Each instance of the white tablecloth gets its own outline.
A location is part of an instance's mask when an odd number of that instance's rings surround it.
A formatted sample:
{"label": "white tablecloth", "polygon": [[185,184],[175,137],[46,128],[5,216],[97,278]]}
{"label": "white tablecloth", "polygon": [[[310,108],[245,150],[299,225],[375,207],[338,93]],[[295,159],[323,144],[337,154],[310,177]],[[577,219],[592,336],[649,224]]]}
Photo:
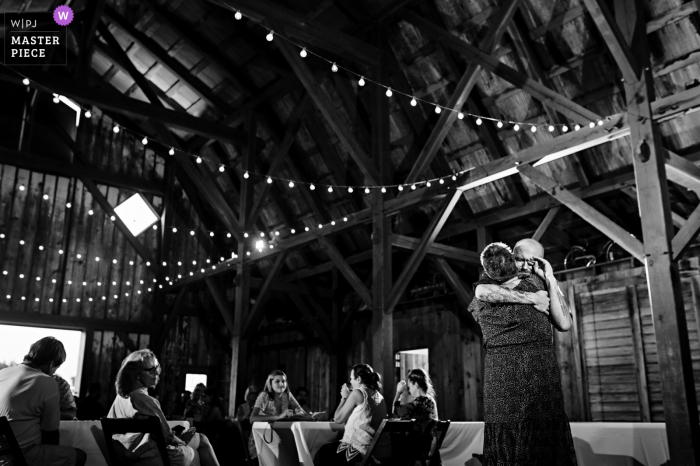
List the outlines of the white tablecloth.
{"label": "white tablecloth", "polygon": [[[669,460],[669,452],[664,423],[570,423],[579,466],[630,466],[634,465],[661,466]],[[313,466],[313,458],[321,446],[337,439],[343,429],[342,425],[320,422],[316,423],[302,422],[285,423],[276,422],[271,430],[268,423],[253,423],[253,433],[261,466]],[[483,453],[484,422],[451,422],[440,452],[444,466],[479,466],[479,461],[473,458],[473,453]]]}
{"label": "white tablecloth", "polygon": [[[59,429],[60,445],[76,447],[86,452],[87,458],[86,466],[106,466],[108,465],[105,459],[108,455],[105,440],[100,421],[61,421]],[[171,428],[175,426],[181,425],[188,429],[190,424],[186,421],[169,421],[168,423]]]}

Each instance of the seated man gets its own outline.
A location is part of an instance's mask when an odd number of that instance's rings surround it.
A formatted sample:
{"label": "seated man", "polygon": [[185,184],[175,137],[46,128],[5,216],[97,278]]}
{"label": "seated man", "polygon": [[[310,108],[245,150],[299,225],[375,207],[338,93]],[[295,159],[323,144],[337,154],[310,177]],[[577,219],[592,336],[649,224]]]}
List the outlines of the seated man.
{"label": "seated man", "polygon": [[63,344],[53,337],[46,337],[32,344],[22,364],[0,370],[0,416],[7,417],[26,461],[29,466],[83,466],[88,458],[82,450],[66,446],[58,446],[60,417],[58,385],[52,376],[56,370],[66,359],[66,353]]}
{"label": "seated man", "polygon": [[[532,293],[515,291],[506,286],[502,286],[487,278],[475,283],[475,300],[493,303],[510,303],[531,304],[539,311],[549,315],[551,322],[558,331],[568,331],[572,324],[572,316],[564,298],[555,280],[547,280],[549,298],[545,292]],[[533,239],[527,238],[516,243],[513,251],[520,278],[533,274],[537,274],[542,278],[554,276],[550,263],[544,259],[544,248],[539,242]],[[550,299],[551,295],[556,295],[564,312],[551,312]],[[478,307],[478,301],[473,304]]]}

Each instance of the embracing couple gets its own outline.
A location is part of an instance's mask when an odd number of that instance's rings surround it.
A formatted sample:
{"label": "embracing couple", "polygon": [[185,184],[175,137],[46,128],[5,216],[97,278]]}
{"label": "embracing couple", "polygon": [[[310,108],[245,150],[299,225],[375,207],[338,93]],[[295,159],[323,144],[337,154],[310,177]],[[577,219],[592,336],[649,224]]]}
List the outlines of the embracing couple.
{"label": "embracing couple", "polygon": [[576,465],[576,458],[568,419],[565,413],[559,370],[553,344],[553,326],[562,333],[570,330],[572,317],[559,289],[550,264],[543,258],[544,250],[540,243],[531,239],[524,239],[517,243],[513,251],[504,243],[492,243],[485,248],[481,255],[481,263],[484,270],[484,277],[475,284],[475,297],[469,308],[482,329],[484,346],[486,350],[484,385],[484,416],[485,422],[483,464],[491,466],[499,465]]}

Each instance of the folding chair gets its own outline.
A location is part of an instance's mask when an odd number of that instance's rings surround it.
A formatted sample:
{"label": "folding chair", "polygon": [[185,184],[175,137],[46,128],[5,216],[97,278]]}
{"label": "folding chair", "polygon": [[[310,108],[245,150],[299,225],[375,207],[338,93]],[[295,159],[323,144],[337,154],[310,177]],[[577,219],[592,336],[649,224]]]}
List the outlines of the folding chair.
{"label": "folding chair", "polygon": [[448,421],[437,421],[431,426],[433,430],[429,433],[433,438],[431,445],[426,457],[420,459],[421,466],[438,466],[442,463],[439,458],[439,450],[444,440],[451,421],[447,420]]}
{"label": "folding chair", "polygon": [[392,453],[390,458],[384,458],[378,457],[382,465],[388,464],[394,466],[403,466],[408,465],[412,466],[420,457],[420,452],[415,448],[411,448],[406,440],[411,434],[415,433],[417,428],[420,429],[415,420],[402,420],[384,419],[377,430],[363,459],[359,466],[370,466],[374,464],[373,456],[375,449],[380,443],[383,436],[388,436],[390,440]]}
{"label": "folding chair", "polygon": [[167,452],[167,448],[161,427],[159,418],[154,416],[150,416],[145,419],[121,419],[101,418],[101,423],[110,459],[111,466],[129,466],[127,460],[116,453],[112,436],[116,434],[137,433],[146,433],[151,435],[151,437],[156,443],[164,466],[171,466]]}
{"label": "folding chair", "polygon": [[4,416],[0,418],[0,465],[17,466],[28,466],[21,450],[7,418]]}

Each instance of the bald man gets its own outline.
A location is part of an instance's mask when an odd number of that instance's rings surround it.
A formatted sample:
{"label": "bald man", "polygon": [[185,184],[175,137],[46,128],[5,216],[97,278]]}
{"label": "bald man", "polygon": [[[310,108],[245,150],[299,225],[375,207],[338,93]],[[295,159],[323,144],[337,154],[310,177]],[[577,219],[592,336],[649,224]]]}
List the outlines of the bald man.
{"label": "bald man", "polygon": [[549,298],[556,295],[556,299],[550,299],[541,292],[533,293],[514,291],[506,286],[482,283],[477,285],[475,289],[475,298],[481,301],[493,303],[517,303],[533,305],[539,311],[549,315],[552,323],[556,329],[562,332],[568,331],[572,324],[570,311],[559,288],[550,263],[544,259],[544,248],[539,242],[533,239],[527,238],[516,243],[513,251],[517,268],[521,274],[538,274],[546,283]]}

